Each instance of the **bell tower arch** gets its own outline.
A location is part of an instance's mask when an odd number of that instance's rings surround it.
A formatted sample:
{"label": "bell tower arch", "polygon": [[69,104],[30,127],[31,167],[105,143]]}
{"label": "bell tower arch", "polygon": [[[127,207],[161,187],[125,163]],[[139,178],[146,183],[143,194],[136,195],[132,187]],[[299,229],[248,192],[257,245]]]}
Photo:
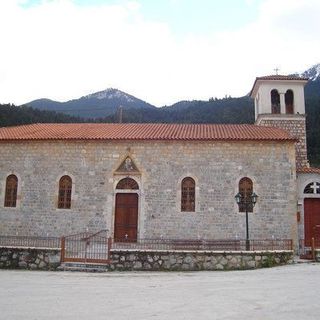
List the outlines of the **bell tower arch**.
{"label": "bell tower arch", "polygon": [[307,78],[302,78],[294,76],[274,75],[271,76],[257,77],[251,90],[250,95],[254,100],[255,110],[255,125],[278,127],[287,131],[297,139],[296,148],[296,168],[300,169],[308,166],[306,139],[305,102],[304,93],[304,87],[308,80]]}

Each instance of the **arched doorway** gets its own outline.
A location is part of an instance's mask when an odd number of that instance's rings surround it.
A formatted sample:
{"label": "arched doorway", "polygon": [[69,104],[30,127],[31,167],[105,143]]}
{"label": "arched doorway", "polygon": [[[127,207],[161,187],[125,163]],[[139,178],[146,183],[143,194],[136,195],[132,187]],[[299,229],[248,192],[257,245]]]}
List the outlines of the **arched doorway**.
{"label": "arched doorway", "polygon": [[311,246],[312,237],[315,241],[318,247],[320,244],[320,182],[315,181],[308,184],[304,189],[305,198],[304,201],[304,220],[305,242],[305,246]]}
{"label": "arched doorway", "polygon": [[[138,216],[138,201],[139,195],[135,192],[116,192],[115,211],[114,238],[115,241],[120,242],[127,241],[132,242],[136,242],[137,238]],[[139,186],[135,180],[131,178],[125,178],[120,180],[116,187],[117,190],[124,190],[131,191],[138,190]]]}
{"label": "arched doorway", "polygon": [[304,201],[304,219],[305,241],[305,245],[307,246],[311,246],[312,237],[313,238],[318,246],[320,245],[320,199],[318,198],[305,198]]}

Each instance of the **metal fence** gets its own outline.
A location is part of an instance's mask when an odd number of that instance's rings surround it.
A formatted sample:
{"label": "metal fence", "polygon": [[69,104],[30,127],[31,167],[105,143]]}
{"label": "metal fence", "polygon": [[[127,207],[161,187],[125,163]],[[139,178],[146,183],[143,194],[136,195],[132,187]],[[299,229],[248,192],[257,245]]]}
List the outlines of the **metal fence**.
{"label": "metal fence", "polygon": [[60,248],[60,237],[50,237],[30,236],[0,236],[0,246],[8,247],[18,247],[39,248]]}
{"label": "metal fence", "polygon": [[85,232],[64,237],[61,238],[61,262],[71,262],[94,263],[108,263],[111,244],[111,238],[107,237],[107,230],[103,230],[96,233]]}
{"label": "metal fence", "polygon": [[123,239],[114,239],[112,245],[112,249],[160,250],[194,250],[229,251],[246,251],[247,247],[250,251],[277,250],[293,250],[293,244],[291,239],[273,239],[253,240],[249,240],[249,246],[247,240],[231,239],[212,240],[208,239],[204,240],[176,239],[138,239],[137,242]]}
{"label": "metal fence", "polygon": [[108,261],[110,256],[110,249],[121,250],[131,249],[138,250],[186,250],[231,251],[246,251],[248,248],[250,251],[277,250],[293,250],[293,244],[291,239],[257,239],[249,240],[249,245],[246,240],[232,239],[199,239],[194,240],[186,239],[139,239],[135,241],[123,239],[112,239],[107,237],[107,232],[103,230],[94,234],[86,232],[59,238],[59,237],[14,236],[0,236],[0,246],[38,248],[61,248],[61,253],[62,261],[80,261],[91,262]]}

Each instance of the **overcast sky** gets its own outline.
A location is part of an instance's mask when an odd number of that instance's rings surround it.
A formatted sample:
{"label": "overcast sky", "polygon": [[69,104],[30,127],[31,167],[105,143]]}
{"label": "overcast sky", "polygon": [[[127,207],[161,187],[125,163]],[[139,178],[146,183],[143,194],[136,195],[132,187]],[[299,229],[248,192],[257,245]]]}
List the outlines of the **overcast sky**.
{"label": "overcast sky", "polygon": [[0,0],[0,103],[14,103],[19,105],[38,98],[47,98],[64,101],[111,87],[117,88],[157,106],[169,105],[181,100],[206,99],[228,95],[235,97],[248,94],[256,76],[272,74],[277,66],[282,74],[304,71],[320,61],[320,0],[126,0],[18,0]]}

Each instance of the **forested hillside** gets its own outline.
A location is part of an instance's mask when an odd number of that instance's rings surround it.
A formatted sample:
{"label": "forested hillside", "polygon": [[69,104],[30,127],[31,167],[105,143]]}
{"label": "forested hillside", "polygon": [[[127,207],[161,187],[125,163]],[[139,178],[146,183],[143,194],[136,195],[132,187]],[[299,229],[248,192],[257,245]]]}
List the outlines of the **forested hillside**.
{"label": "forested hillside", "polygon": [[[159,123],[254,123],[254,109],[252,99],[247,96],[244,97],[238,98],[211,99],[208,101],[190,101],[182,107],[178,107],[174,106],[155,109],[141,110],[123,109],[122,116],[123,122],[140,123],[148,122]],[[103,118],[102,121],[107,122],[118,122],[119,118],[117,112],[114,115]]]}
{"label": "forested hillside", "polygon": [[28,107],[18,107],[11,104],[0,104],[0,126],[9,126],[26,124],[35,123],[60,123],[81,122],[85,122],[84,119],[69,116],[65,114],[58,113],[53,111],[43,111],[35,109]]}
{"label": "forested hillside", "polygon": [[320,98],[312,98],[306,100],[306,110],[307,118],[306,116],[307,137],[308,157],[312,165],[320,167]]}
{"label": "forested hillside", "polygon": [[[163,108],[155,110],[140,110],[139,112],[131,110],[123,110],[123,122],[140,122],[191,123],[254,123],[254,111],[253,100],[247,96],[240,98],[212,99],[207,102],[199,101],[190,102],[189,106],[175,109],[167,108]],[[308,152],[308,156],[312,165],[320,167],[320,98],[310,98],[306,100],[306,119]],[[98,120],[104,122],[118,122],[118,115],[117,114]]]}
{"label": "forested hillside", "polygon": [[[247,96],[239,98],[211,99],[208,101],[193,101],[185,102],[181,105],[161,108],[129,109],[122,109],[122,121],[129,123],[205,123],[254,123],[254,109],[252,99]],[[119,122],[119,115],[117,112],[105,118],[91,119],[85,119],[51,111],[43,111],[27,107],[17,107],[13,105],[0,105],[0,126],[9,126],[33,123],[56,122],[62,123],[77,122]],[[312,165],[320,166],[320,97],[306,98],[307,129],[308,155]]]}

